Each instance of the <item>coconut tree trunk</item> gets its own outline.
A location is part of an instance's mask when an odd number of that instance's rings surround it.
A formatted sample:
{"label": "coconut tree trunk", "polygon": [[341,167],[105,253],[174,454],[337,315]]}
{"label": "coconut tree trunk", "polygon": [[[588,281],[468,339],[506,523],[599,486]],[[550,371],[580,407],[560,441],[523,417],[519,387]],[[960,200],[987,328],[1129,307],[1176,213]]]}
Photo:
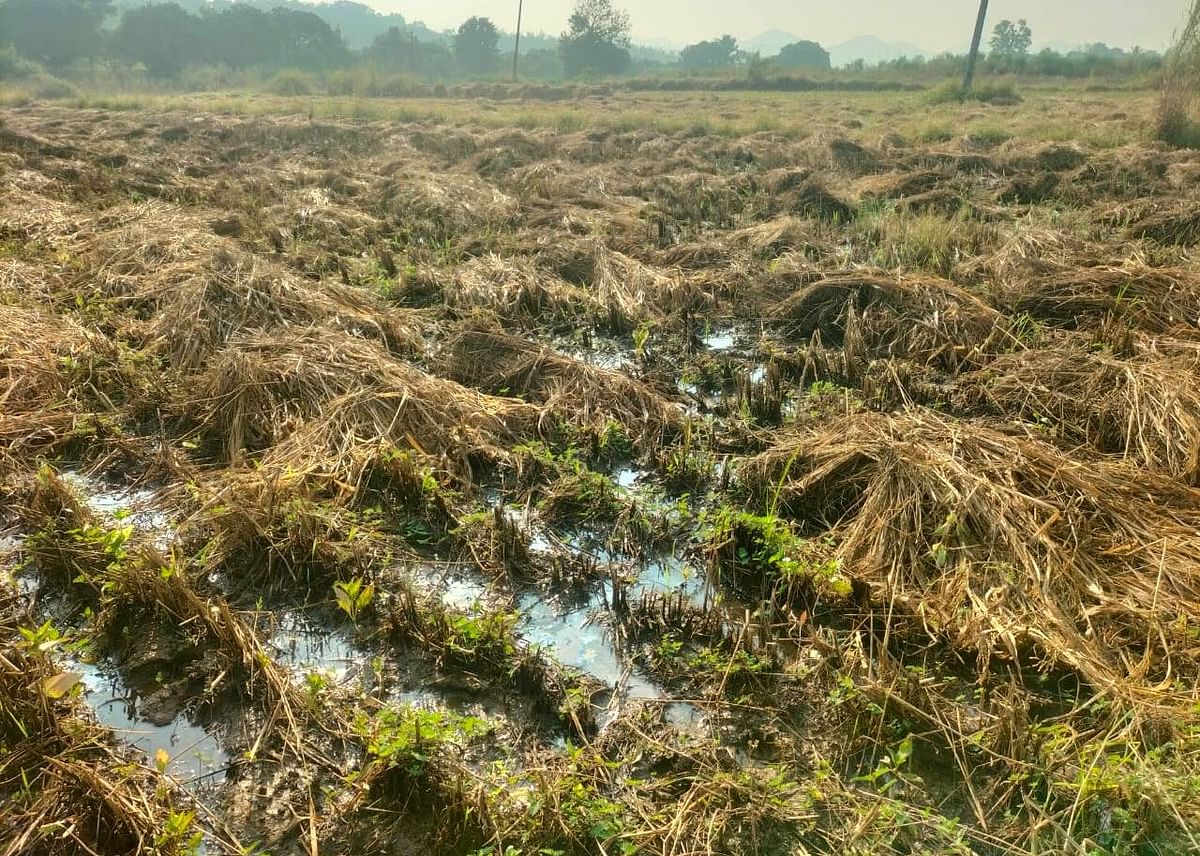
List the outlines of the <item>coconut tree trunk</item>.
{"label": "coconut tree trunk", "polygon": [[962,90],[964,95],[970,92],[973,84],[979,51],[983,35],[988,10],[989,0],[981,0],[979,11],[968,61],[967,68]]}
{"label": "coconut tree trunk", "polygon": [[523,8],[523,0],[519,0],[517,26],[516,30],[513,63],[512,79],[514,83],[518,80],[518,72],[519,50],[522,24]]}

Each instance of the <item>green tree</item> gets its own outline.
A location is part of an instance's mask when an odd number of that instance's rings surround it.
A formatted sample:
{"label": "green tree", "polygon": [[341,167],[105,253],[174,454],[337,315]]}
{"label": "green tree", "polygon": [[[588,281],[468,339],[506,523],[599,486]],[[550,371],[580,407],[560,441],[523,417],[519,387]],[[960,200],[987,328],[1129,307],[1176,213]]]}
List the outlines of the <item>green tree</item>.
{"label": "green tree", "polygon": [[175,78],[188,65],[201,63],[204,59],[202,22],[174,2],[131,9],[125,12],[113,36],[112,45],[114,54],[126,60],[144,65],[150,75],[160,78]]}
{"label": "green tree", "polygon": [[7,0],[0,8],[0,42],[10,43],[23,55],[52,67],[61,68],[81,59],[91,58],[99,54],[101,49],[100,25],[111,9],[111,0]]}
{"label": "green tree", "polygon": [[280,63],[280,53],[270,15],[258,9],[243,4],[239,4],[204,17],[204,37],[206,53],[212,61],[236,70],[257,67],[278,68]]}
{"label": "green tree", "polygon": [[348,61],[349,55],[341,36],[316,14],[282,7],[267,12],[239,2],[216,13],[206,12],[200,18],[206,57],[211,61],[235,69],[259,68],[272,69],[291,67],[312,70],[321,70],[342,65]]}
{"label": "green tree", "polygon": [[579,0],[568,22],[568,30],[560,37],[560,51],[567,76],[577,76],[588,71],[606,74],[618,74],[626,70],[630,64],[631,26],[628,13],[614,8],[610,0]]}
{"label": "green tree", "polygon": [[280,66],[314,70],[324,70],[346,64],[350,57],[341,36],[323,19],[313,12],[277,7],[271,11],[271,25],[279,51],[278,61]]}
{"label": "green tree", "polygon": [[499,31],[490,19],[476,16],[469,19],[460,26],[455,36],[453,48],[455,57],[464,69],[473,74],[486,74],[496,70],[499,58],[497,47],[499,40]]}
{"label": "green tree", "polygon": [[382,72],[401,72],[432,77],[452,77],[455,72],[454,57],[445,46],[418,40],[411,32],[392,27],[378,36],[367,50],[365,56],[370,66]]}
{"label": "green tree", "polygon": [[831,56],[819,43],[812,41],[799,41],[783,47],[775,60],[778,65],[789,68],[806,68],[831,69]]}
{"label": "green tree", "polygon": [[996,26],[990,41],[991,49],[993,55],[1006,57],[1023,56],[1028,54],[1033,42],[1032,32],[1025,19],[1021,19],[1015,23],[1007,19],[999,22]]}
{"label": "green tree", "polygon": [[685,47],[680,54],[680,67],[689,70],[699,70],[732,67],[740,62],[740,53],[735,39],[729,35],[725,35],[718,39],[704,41]]}

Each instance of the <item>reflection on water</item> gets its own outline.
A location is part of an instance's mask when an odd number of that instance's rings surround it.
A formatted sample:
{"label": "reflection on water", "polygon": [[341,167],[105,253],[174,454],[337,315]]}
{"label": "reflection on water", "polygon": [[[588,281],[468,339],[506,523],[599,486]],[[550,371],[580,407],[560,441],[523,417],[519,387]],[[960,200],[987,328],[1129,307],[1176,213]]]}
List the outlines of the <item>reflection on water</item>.
{"label": "reflection on water", "polygon": [[524,638],[541,647],[563,664],[583,671],[618,689],[623,696],[630,698],[658,699],[663,696],[662,691],[648,679],[628,667],[616,648],[611,631],[595,618],[598,611],[604,609],[606,602],[606,587],[601,586],[581,604],[561,605],[536,593],[525,594],[518,601],[519,619],[518,628]]}
{"label": "reflection on water", "polygon": [[639,575],[632,588],[631,595],[639,597],[643,594],[660,593],[674,596],[682,593],[686,600],[698,606],[703,605],[708,584],[704,571],[678,556],[671,554],[664,554],[650,559],[641,567]]}
{"label": "reflection on water", "polygon": [[466,611],[487,600],[488,594],[488,586],[481,574],[472,568],[459,564],[435,565],[430,564],[417,567],[413,571],[413,577],[418,589],[430,594],[435,594],[447,606],[453,609]]}
{"label": "reflection on water", "polygon": [[114,675],[109,674],[96,665],[74,661],[66,668],[81,674],[85,700],[101,724],[111,729],[119,740],[145,755],[148,764],[154,765],[159,751],[164,751],[170,760],[166,768],[167,773],[183,784],[199,787],[211,786],[224,780],[229,757],[221,748],[216,737],[188,721],[186,714],[182,714],[169,724],[158,726],[137,717],[133,693]]}
{"label": "reflection on water", "polygon": [[324,627],[301,612],[291,612],[281,615],[267,643],[276,661],[284,666],[299,672],[319,671],[332,677],[340,683],[361,662],[362,656],[356,652],[347,634],[343,630]]}
{"label": "reflection on water", "polygon": [[157,505],[154,491],[143,489],[137,490],[115,487],[100,480],[88,477],[76,472],[67,471],[62,474],[63,481],[73,489],[92,512],[101,518],[111,523],[119,518],[127,525],[133,526],[135,531],[150,538],[152,543],[160,549],[167,549],[175,536],[169,515]]}
{"label": "reflection on water", "polygon": [[615,484],[624,489],[629,489],[634,487],[640,480],[646,476],[645,471],[631,468],[624,468],[617,471],[614,477]]}
{"label": "reflection on water", "polygon": [[735,331],[731,328],[727,329],[715,330],[710,334],[702,339],[703,345],[708,349],[712,351],[718,352],[731,349],[735,343]]}
{"label": "reflection on water", "polygon": [[663,718],[666,723],[681,731],[694,732],[702,729],[705,722],[704,714],[692,704],[684,702],[675,702],[665,706],[663,713]]}

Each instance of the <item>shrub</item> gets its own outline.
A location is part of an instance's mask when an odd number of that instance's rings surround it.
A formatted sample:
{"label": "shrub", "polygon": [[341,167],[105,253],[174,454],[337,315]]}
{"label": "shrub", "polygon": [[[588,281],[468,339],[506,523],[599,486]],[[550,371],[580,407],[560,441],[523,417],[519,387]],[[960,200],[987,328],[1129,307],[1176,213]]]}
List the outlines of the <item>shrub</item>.
{"label": "shrub", "polygon": [[12,81],[29,79],[45,73],[43,68],[37,63],[27,59],[18,54],[15,48],[11,46],[0,47],[0,79]]}
{"label": "shrub", "polygon": [[964,94],[961,85],[953,81],[946,82],[928,91],[925,96],[925,101],[932,105],[938,105],[952,103],[960,103],[964,101]]}
{"label": "shrub", "polygon": [[311,95],[314,89],[312,76],[297,69],[284,69],[277,73],[268,84],[268,91],[275,95],[286,96],[302,96]]}
{"label": "shrub", "polygon": [[260,86],[262,82],[256,72],[249,70],[234,70],[225,65],[211,64],[188,66],[180,76],[178,86],[185,91],[199,91],[203,92],[218,91],[243,90]]}
{"label": "shrub", "polygon": [[72,84],[50,74],[40,73],[27,81],[23,87],[35,98],[51,100],[73,98],[79,95],[78,89]]}
{"label": "shrub", "polygon": [[1019,104],[1023,100],[1011,82],[986,84],[974,88],[972,92],[968,94],[968,99],[995,105],[1008,106]]}
{"label": "shrub", "polygon": [[927,92],[925,100],[930,104],[963,103],[967,101],[974,101],[1001,106],[1009,106],[1021,103],[1022,99],[1013,84],[1009,82],[997,83],[988,83],[976,86],[969,92],[964,92],[959,84],[951,80]]}
{"label": "shrub", "polygon": [[356,96],[361,97],[365,95],[370,75],[365,69],[341,69],[333,72],[329,75],[327,86],[327,94],[331,96],[346,97]]}
{"label": "shrub", "polygon": [[429,87],[418,76],[410,74],[389,74],[387,75],[372,75],[369,80],[367,90],[365,94],[369,97],[393,98],[412,97],[426,97],[429,93]]}

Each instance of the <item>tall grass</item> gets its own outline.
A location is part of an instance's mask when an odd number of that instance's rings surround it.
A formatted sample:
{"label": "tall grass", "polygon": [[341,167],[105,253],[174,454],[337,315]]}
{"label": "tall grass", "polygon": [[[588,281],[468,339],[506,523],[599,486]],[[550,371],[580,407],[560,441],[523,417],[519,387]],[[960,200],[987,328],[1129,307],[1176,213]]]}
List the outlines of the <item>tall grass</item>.
{"label": "tall grass", "polygon": [[1163,90],[1158,119],[1157,136],[1162,140],[1173,145],[1200,148],[1200,126],[1195,115],[1200,89],[1200,0],[1193,0],[1184,23],[1169,54],[1164,71]]}

